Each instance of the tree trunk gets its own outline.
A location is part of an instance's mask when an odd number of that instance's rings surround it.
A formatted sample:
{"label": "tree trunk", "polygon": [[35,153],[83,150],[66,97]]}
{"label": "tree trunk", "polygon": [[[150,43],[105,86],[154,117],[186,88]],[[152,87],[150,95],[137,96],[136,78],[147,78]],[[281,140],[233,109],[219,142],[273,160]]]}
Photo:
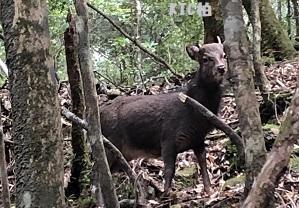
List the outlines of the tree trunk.
{"label": "tree trunk", "polygon": [[299,37],[299,13],[298,0],[292,0],[293,8],[294,12],[294,16],[296,25],[296,37]]}
{"label": "tree trunk", "polygon": [[[72,106],[72,112],[82,119],[84,116],[84,102],[82,82],[80,72],[79,66],[77,48],[78,50],[78,36],[76,32],[75,20],[70,12],[67,16],[67,21],[69,22],[69,26],[64,33],[65,49],[66,56],[67,70],[71,92]],[[72,195],[78,198],[82,192],[86,192],[89,185],[90,184],[87,175],[91,165],[90,163],[83,130],[74,122],[72,122],[72,133],[71,131],[72,140],[71,140],[74,157],[72,163],[71,177],[70,181],[66,190],[66,195],[68,196]],[[85,195],[88,193],[83,193],[83,197]]]}
{"label": "tree trunk", "polygon": [[291,10],[291,5],[290,0],[287,0],[287,17],[286,15],[287,23],[287,29],[288,27],[287,32],[288,36],[290,37],[292,32],[291,17],[292,17]]}
{"label": "tree trunk", "polygon": [[12,113],[12,137],[15,143],[14,154],[15,152],[16,200],[16,207],[50,207],[64,207],[63,172],[63,147],[61,135],[61,124],[56,82],[54,75],[51,71],[54,68],[52,59],[50,55],[50,40],[48,24],[47,0],[1,0],[2,17],[1,18],[5,35],[5,42],[7,58],[7,64],[11,72],[9,77],[11,85]]}
{"label": "tree trunk", "polygon": [[255,74],[254,79],[255,77],[255,83],[259,88],[262,93],[270,90],[270,84],[265,74],[264,70],[264,66],[261,59],[261,32],[260,11],[259,7],[260,3],[260,0],[252,0],[251,3],[251,13],[250,17],[253,30],[253,40],[252,45],[253,53],[252,51],[253,57],[253,63]]}
{"label": "tree trunk", "polygon": [[[134,34],[134,38],[136,41],[140,41],[141,36],[140,31],[140,26],[141,28],[140,21],[142,12],[141,9],[141,2],[138,0],[133,0],[134,10],[133,8],[134,14]],[[136,71],[144,88],[145,90],[146,88],[146,84],[145,86],[143,77],[142,72],[142,57],[141,50],[136,46],[134,46],[134,49],[136,54],[135,63]]]}
{"label": "tree trunk", "polygon": [[264,163],[266,154],[262,128],[259,113],[258,104],[255,93],[252,75],[252,70],[249,57],[247,40],[242,11],[242,6],[241,1],[231,0],[221,0],[224,19],[224,32],[226,43],[226,51],[228,55],[229,67],[229,72],[232,78],[233,85],[236,101],[240,124],[241,133],[244,140],[245,146],[246,176],[245,187],[245,195],[249,191],[255,177],[258,173]]}
{"label": "tree trunk", "polygon": [[[280,22],[275,15],[274,11],[269,2],[269,0],[261,0],[260,7],[261,28],[262,40],[262,46],[263,50],[269,49],[273,50],[274,56],[278,59],[291,58],[295,55],[295,50],[291,41],[288,37],[286,32],[283,28]],[[250,16],[251,6],[250,0],[243,0],[243,4],[249,16]]]}
{"label": "tree trunk", "polygon": [[98,105],[98,101],[96,91],[94,80],[94,75],[92,71],[91,64],[90,54],[89,50],[88,23],[88,15],[86,1],[84,0],[75,0],[75,6],[78,17],[77,19],[76,26],[79,36],[79,46],[78,51],[80,68],[82,77],[86,108],[86,119],[89,126],[89,130],[87,131],[92,150],[92,156],[94,161],[93,174],[94,172],[93,185],[93,189],[95,192],[98,204],[96,205],[100,206],[101,190],[104,202],[105,208],[118,208],[119,206],[117,198],[116,193],[113,186],[112,181],[111,175],[103,143],[103,136],[101,131],[100,118],[100,114]]}
{"label": "tree trunk", "polygon": [[296,93],[293,99],[290,109],[286,118],[281,127],[279,136],[276,140],[270,153],[268,156],[267,160],[260,173],[254,182],[253,186],[242,207],[243,208],[261,208],[274,207],[269,205],[269,199],[273,198],[275,187],[276,187],[280,177],[283,175],[283,171],[287,166],[295,143],[296,143],[299,136],[299,119],[298,115],[299,109],[299,89],[297,89]]}
{"label": "tree trunk", "polygon": [[217,37],[218,36],[222,39],[220,40],[224,40],[223,21],[222,15],[219,3],[220,4],[219,0],[211,0],[209,1],[208,1],[212,9],[212,16],[203,17],[204,27],[204,43],[213,43],[218,42]]}

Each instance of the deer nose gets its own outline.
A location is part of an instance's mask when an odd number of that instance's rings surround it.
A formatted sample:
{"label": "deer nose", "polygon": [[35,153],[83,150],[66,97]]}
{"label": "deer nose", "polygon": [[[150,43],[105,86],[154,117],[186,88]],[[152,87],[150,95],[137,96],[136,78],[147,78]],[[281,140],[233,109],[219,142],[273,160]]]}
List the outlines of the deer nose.
{"label": "deer nose", "polygon": [[222,76],[225,72],[225,66],[223,65],[219,65],[217,68],[218,71]]}

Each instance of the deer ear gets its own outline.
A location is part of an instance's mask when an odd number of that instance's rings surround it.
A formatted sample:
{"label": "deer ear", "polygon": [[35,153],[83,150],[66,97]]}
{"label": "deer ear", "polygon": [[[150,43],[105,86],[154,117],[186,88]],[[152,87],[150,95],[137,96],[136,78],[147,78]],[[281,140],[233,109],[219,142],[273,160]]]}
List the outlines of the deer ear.
{"label": "deer ear", "polygon": [[186,48],[186,50],[189,56],[192,60],[198,60],[199,55],[201,51],[201,46],[199,45],[188,45]]}

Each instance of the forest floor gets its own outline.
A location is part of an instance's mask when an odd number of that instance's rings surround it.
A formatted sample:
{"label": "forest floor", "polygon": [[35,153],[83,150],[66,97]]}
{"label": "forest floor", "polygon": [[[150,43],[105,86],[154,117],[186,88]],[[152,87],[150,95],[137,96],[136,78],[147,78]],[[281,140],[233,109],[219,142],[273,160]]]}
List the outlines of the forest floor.
{"label": "forest floor", "polygon": [[[173,181],[173,188],[169,198],[160,199],[159,197],[163,191],[163,161],[156,159],[143,159],[135,160],[130,163],[137,175],[143,178],[148,188],[147,189],[149,196],[148,207],[170,207],[174,208],[193,207],[211,207],[216,208],[235,207],[239,207],[242,199],[242,194],[244,187],[244,170],[240,169],[236,166],[236,150],[230,143],[229,139],[221,131],[215,130],[207,136],[206,144],[208,169],[213,189],[213,194],[209,196],[204,193],[201,175],[199,174],[195,156],[192,151],[185,152],[178,155],[176,167],[175,177]],[[270,102],[264,103],[261,95],[257,92],[258,98],[260,102],[260,110],[262,119],[266,145],[267,150],[270,151],[273,143],[279,132],[279,128],[296,87],[297,75],[299,68],[299,62],[296,60],[276,63],[266,68],[266,73],[271,85],[271,91],[269,95]],[[275,191],[276,207],[293,208],[299,207],[299,146],[296,145],[287,170],[279,182]],[[0,92],[2,103],[2,116],[3,128],[6,140],[6,150],[10,155],[8,169],[10,187],[13,197],[15,185],[13,171],[14,158],[12,149],[13,145],[10,141],[11,120],[10,115],[11,105],[9,93],[8,89],[2,88]],[[234,129],[238,132],[238,118],[236,110],[236,105],[232,93],[227,91],[223,99],[219,116]],[[130,183],[126,175],[116,172],[113,176],[116,186],[118,196],[120,200],[125,199],[134,198],[134,188]],[[65,185],[70,178],[71,161],[72,155],[70,145],[70,130],[71,124],[63,118],[63,136],[65,143]],[[61,105],[70,105],[70,96],[66,87],[60,91],[60,99]],[[170,86],[163,87],[163,89],[157,85],[153,85],[149,90],[150,94],[155,94],[161,91],[165,92]]]}

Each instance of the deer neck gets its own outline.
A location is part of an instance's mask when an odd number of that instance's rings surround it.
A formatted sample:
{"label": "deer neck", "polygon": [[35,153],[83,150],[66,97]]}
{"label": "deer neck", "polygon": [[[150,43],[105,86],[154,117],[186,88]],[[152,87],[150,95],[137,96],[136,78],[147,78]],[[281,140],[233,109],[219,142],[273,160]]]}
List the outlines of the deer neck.
{"label": "deer neck", "polygon": [[205,80],[201,79],[201,77],[197,75],[191,81],[188,85],[187,94],[189,96],[196,100],[206,107],[214,113],[216,114],[218,111],[222,94],[222,90],[221,85],[220,83],[212,82],[208,82]]}

